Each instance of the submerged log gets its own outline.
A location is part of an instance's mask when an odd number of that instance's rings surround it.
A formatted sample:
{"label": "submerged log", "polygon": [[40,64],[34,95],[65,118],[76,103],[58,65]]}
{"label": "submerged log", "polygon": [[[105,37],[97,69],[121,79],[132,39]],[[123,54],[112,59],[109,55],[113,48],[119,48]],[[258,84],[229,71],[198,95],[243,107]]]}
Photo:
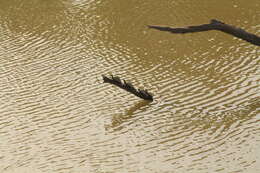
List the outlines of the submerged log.
{"label": "submerged log", "polygon": [[145,100],[153,101],[153,95],[146,90],[136,89],[135,89],[131,83],[124,81],[126,80],[121,81],[119,77],[113,76],[111,74],[111,78],[107,77],[103,75],[102,75],[104,83],[109,83],[117,86],[122,89],[131,93],[138,97],[139,97]]}
{"label": "submerged log", "polygon": [[209,24],[205,24],[194,26],[190,26],[183,28],[175,28],[159,26],[148,25],[149,28],[156,29],[161,31],[165,31],[178,34],[192,33],[197,32],[207,31],[212,30],[216,30],[221,31],[234,36],[238,38],[242,39],[250,43],[255,45],[260,46],[260,37],[254,34],[248,32],[240,28],[234,27],[236,26],[229,25],[217,20],[214,19],[213,18]]}

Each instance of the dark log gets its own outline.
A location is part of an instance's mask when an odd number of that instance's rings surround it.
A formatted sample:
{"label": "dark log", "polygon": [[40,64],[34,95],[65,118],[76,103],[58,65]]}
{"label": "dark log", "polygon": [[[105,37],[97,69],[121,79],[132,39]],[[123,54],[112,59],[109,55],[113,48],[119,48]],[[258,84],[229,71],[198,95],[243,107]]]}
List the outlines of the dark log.
{"label": "dark log", "polygon": [[156,29],[161,31],[165,31],[178,34],[192,33],[197,32],[207,31],[212,30],[216,30],[221,31],[234,36],[238,38],[242,39],[250,43],[255,45],[260,46],[260,37],[254,34],[247,32],[244,30],[231,25],[226,24],[220,21],[214,19],[213,18],[209,24],[205,24],[194,26],[189,26],[185,28],[175,28],[159,26],[148,25],[149,28]]}
{"label": "dark log", "polygon": [[146,90],[144,90],[138,89],[138,90],[134,88],[132,84],[123,80],[123,83],[122,80],[121,81],[119,77],[116,77],[111,75],[111,78],[107,77],[103,75],[102,75],[104,83],[109,83],[119,87],[120,88],[133,94],[136,96],[141,98],[145,100],[153,101],[153,95]]}

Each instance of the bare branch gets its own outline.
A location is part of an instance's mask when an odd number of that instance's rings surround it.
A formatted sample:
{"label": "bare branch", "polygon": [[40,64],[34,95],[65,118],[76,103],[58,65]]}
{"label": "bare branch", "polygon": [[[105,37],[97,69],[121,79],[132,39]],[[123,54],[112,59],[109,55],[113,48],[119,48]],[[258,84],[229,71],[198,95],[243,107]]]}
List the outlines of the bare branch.
{"label": "bare branch", "polygon": [[242,39],[250,43],[255,45],[260,46],[260,37],[251,33],[247,32],[244,30],[231,25],[226,24],[220,21],[214,19],[213,18],[209,24],[205,24],[194,26],[190,26],[183,28],[175,28],[159,26],[148,25],[149,28],[156,29],[161,31],[165,31],[177,34],[181,34],[199,32],[212,30],[216,30],[221,31],[234,36],[238,38]]}
{"label": "bare branch", "polygon": [[153,95],[146,90],[135,89],[131,83],[124,81],[126,80],[121,81],[119,77],[116,77],[111,75],[111,78],[107,77],[103,75],[102,75],[104,83],[109,83],[117,86],[135,95],[136,96],[141,98],[145,100],[153,101]]}

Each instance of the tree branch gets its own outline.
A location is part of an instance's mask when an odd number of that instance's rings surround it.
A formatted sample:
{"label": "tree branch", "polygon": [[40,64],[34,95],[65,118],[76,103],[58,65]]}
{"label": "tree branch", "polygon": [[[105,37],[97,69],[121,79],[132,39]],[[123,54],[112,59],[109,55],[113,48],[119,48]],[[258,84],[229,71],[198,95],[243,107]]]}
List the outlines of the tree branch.
{"label": "tree branch", "polygon": [[181,34],[206,31],[212,30],[216,30],[221,31],[234,36],[238,38],[242,39],[250,43],[255,45],[260,46],[260,37],[251,33],[247,32],[244,30],[240,28],[235,27],[231,25],[226,24],[220,21],[214,19],[213,18],[209,24],[205,24],[194,26],[190,26],[183,28],[175,28],[159,26],[148,25],[149,28],[156,29],[161,31],[165,31],[177,34]]}
{"label": "tree branch", "polygon": [[153,101],[153,97],[152,94],[147,91],[148,90],[135,89],[132,84],[125,81],[126,80],[121,81],[119,77],[113,76],[111,74],[111,78],[105,77],[107,76],[102,75],[104,83],[109,83],[117,86],[135,95],[136,96],[145,100]]}

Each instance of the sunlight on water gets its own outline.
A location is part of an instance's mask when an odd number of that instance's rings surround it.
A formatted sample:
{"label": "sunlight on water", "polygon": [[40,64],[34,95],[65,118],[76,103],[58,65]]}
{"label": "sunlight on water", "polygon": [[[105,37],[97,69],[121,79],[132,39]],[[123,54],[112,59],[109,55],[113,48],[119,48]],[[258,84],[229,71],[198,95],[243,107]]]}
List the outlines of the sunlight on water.
{"label": "sunlight on water", "polygon": [[[177,172],[194,173],[231,173],[235,172],[248,173],[260,173],[259,159],[260,153],[260,98],[260,70],[259,47],[221,32],[212,31],[193,34],[177,35],[148,29],[146,25],[160,25],[178,27],[207,23],[214,18],[244,29],[249,32],[260,35],[259,14],[260,1],[211,1],[200,0],[195,3],[188,1],[129,1],[59,0],[54,1],[48,0],[10,0],[0,2],[0,146],[0,172],[7,173],[63,173],[71,172],[84,173],[88,172],[99,173],[154,173],[158,172],[167,173]],[[111,74],[132,82],[137,88],[146,89],[154,94],[154,102],[144,101],[114,86],[103,83],[102,76]]]}

